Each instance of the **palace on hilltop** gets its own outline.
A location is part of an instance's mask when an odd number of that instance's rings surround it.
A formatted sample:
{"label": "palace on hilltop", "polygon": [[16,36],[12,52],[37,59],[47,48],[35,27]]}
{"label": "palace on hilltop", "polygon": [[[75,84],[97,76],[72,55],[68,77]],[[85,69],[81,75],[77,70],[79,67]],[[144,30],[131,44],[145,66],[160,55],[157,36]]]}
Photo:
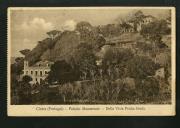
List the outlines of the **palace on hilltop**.
{"label": "palace on hilltop", "polygon": [[39,83],[39,84],[47,77],[49,72],[50,72],[51,69],[50,68],[53,63],[54,62],[46,61],[40,61],[35,64],[31,66],[30,67],[28,61],[24,61],[24,68],[23,72],[24,70],[23,76],[27,75],[31,77],[32,79],[31,84],[34,84]]}

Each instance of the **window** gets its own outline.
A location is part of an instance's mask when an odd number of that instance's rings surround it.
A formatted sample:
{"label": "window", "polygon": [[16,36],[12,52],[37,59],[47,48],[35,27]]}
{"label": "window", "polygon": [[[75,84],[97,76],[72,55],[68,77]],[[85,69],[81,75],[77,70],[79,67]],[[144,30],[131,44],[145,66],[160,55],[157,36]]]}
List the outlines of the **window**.
{"label": "window", "polygon": [[31,74],[33,74],[33,71],[31,71]]}
{"label": "window", "polygon": [[45,74],[48,74],[48,71],[45,71]]}
{"label": "window", "polygon": [[40,71],[40,76],[42,76],[42,71]]}
{"label": "window", "polygon": [[42,77],[41,79],[40,77],[40,83],[44,82],[43,81]]}
{"label": "window", "polygon": [[38,81],[36,77],[36,83]]}
{"label": "window", "polygon": [[26,71],[26,75],[28,75],[28,71]]}
{"label": "window", "polygon": [[35,71],[35,75],[37,76],[38,75],[38,71]]}

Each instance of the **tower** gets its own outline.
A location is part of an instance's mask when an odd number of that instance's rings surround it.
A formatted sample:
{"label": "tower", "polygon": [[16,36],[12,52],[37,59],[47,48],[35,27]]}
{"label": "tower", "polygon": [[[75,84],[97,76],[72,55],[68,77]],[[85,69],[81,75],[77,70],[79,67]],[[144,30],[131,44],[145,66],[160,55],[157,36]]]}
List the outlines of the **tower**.
{"label": "tower", "polygon": [[25,60],[24,63],[24,69],[30,66],[29,65],[29,64],[27,60]]}

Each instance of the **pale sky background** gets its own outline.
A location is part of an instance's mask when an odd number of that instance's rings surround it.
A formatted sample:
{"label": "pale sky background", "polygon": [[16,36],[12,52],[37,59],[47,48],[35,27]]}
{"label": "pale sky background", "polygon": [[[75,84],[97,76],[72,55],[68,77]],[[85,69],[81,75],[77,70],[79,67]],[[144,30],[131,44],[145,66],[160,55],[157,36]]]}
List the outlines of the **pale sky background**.
{"label": "pale sky background", "polygon": [[[10,19],[11,25],[10,23],[11,33],[11,56],[13,57],[22,56],[20,52],[18,51],[25,49],[32,49],[36,46],[38,41],[42,40],[47,37],[46,32],[56,29],[57,30],[73,30],[75,27],[77,22],[83,21],[87,21],[93,26],[110,24],[114,22],[117,17],[121,17],[124,18],[128,16],[130,14],[136,11],[137,10],[131,9],[99,9],[101,10],[95,9],[86,9],[64,10],[62,9],[50,10],[45,10],[12,10],[10,14]],[[168,14],[168,10],[156,9],[151,10],[149,9],[143,9],[145,10],[140,10],[146,15],[152,15],[156,17],[163,18],[167,16]]]}

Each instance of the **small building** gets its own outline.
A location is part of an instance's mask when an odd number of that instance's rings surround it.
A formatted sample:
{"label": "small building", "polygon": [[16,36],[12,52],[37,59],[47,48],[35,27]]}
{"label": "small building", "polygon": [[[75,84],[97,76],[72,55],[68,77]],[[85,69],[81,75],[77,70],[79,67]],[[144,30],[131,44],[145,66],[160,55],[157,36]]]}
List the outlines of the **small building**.
{"label": "small building", "polygon": [[35,64],[31,66],[30,67],[28,61],[24,61],[24,68],[23,72],[24,70],[23,76],[26,75],[30,76],[32,79],[31,84],[34,84],[39,83],[39,84],[47,77],[49,72],[50,72],[51,64],[52,66],[53,62],[47,61],[40,61]]}

